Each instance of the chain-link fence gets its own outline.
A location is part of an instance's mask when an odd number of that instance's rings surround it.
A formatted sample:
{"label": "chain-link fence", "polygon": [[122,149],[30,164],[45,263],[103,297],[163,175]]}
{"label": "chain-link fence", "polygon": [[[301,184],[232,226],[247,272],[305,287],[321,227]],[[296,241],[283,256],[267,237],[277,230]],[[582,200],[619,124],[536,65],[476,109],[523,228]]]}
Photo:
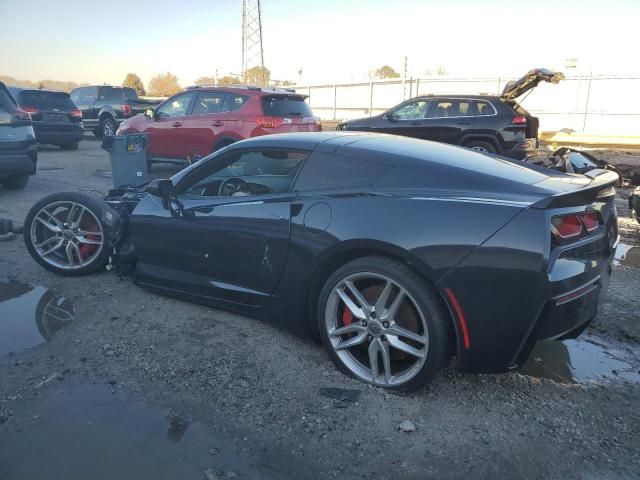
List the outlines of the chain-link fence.
{"label": "chain-link fence", "polygon": [[[520,99],[522,106],[540,118],[540,126],[542,131],[555,131],[580,132],[595,135],[640,136],[640,82],[640,77],[608,76],[577,76],[568,78],[556,85],[541,84],[532,92]],[[431,94],[443,95],[450,94],[495,94],[501,92],[507,82],[514,79],[498,77],[494,78],[444,79],[438,78],[376,81],[364,83],[325,85],[295,86],[297,92],[307,94],[313,111],[324,120],[339,120],[376,115],[407,99],[418,95]]]}

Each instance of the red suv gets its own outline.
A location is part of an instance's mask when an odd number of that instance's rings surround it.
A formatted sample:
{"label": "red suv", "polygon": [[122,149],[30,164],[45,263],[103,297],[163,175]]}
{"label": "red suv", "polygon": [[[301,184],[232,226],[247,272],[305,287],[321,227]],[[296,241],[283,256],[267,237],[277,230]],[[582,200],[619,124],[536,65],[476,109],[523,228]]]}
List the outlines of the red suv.
{"label": "red suv", "polygon": [[188,88],[142,114],[125,120],[117,131],[118,135],[133,133],[149,133],[149,161],[165,162],[169,161],[190,162],[237,141],[256,136],[277,133],[321,131],[320,119],[314,116],[309,106],[305,101],[306,96],[287,90],[252,87],[220,87],[199,86]]}

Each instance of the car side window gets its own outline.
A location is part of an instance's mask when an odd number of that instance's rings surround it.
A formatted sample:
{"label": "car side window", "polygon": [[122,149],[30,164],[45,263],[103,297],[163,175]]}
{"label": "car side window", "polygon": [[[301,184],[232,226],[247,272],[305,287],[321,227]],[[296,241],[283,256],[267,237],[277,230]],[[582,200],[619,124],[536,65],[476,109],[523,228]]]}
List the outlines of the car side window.
{"label": "car side window", "polygon": [[165,118],[185,116],[189,110],[190,104],[194,96],[194,92],[189,92],[168,100],[157,108],[157,114],[158,118]]}
{"label": "car side window", "polygon": [[197,95],[192,111],[192,115],[200,115],[213,114],[228,111],[228,107],[226,107],[225,102],[227,94],[222,92],[202,92]]}
{"label": "car side window", "polygon": [[471,101],[466,99],[436,99],[433,106],[428,115],[428,118],[436,118],[457,117],[472,116]]}
{"label": "car side window", "polygon": [[229,107],[229,111],[234,111],[239,109],[245,104],[249,97],[244,95],[233,94],[229,94],[228,99]]}
{"label": "car side window", "polygon": [[392,111],[393,116],[397,119],[402,120],[408,120],[419,119],[424,118],[427,112],[430,100],[426,99],[416,99],[418,100],[413,100],[404,104]]}
{"label": "car side window", "polygon": [[254,151],[231,152],[204,165],[199,169],[178,188],[181,197],[190,198],[197,198],[217,196],[251,196],[288,193],[297,174],[308,154],[308,152],[284,150],[256,150]]}
{"label": "car side window", "polygon": [[496,112],[492,104],[487,101],[481,100],[477,100],[475,103],[476,107],[476,111],[475,116],[486,116],[495,115]]}

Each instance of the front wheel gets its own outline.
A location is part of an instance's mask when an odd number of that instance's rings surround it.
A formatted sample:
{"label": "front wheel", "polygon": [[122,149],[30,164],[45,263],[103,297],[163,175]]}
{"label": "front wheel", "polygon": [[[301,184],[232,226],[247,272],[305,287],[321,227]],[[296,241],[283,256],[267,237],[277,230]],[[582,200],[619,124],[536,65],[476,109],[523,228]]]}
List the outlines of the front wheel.
{"label": "front wheel", "polygon": [[27,214],[23,233],[26,246],[31,256],[43,267],[55,273],[66,276],[76,276],[92,273],[105,267],[109,256],[109,249],[106,229],[101,219],[103,202],[94,196],[79,192],[62,192],[47,196],[36,203]]}
{"label": "front wheel", "polygon": [[374,385],[401,392],[414,391],[430,381],[444,365],[449,355],[449,339],[448,318],[433,287],[425,281],[402,262],[384,257],[363,257],[343,265],[327,280],[320,295],[318,314],[318,326],[323,343],[331,359],[342,372]]}

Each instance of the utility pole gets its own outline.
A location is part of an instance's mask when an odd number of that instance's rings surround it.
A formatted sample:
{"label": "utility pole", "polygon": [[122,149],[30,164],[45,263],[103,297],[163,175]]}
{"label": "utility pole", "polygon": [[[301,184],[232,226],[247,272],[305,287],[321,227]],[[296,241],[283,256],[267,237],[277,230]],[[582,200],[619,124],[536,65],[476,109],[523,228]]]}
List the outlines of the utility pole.
{"label": "utility pole", "polygon": [[242,0],[242,65],[241,69],[243,82],[247,84],[247,70],[248,70],[258,65],[262,71],[262,83],[264,84],[266,80],[264,77],[264,56],[262,39],[261,4],[260,0]]}
{"label": "utility pole", "polygon": [[402,80],[403,98],[404,101],[407,97],[406,96],[406,84],[408,68],[408,60],[407,56],[403,56],[403,69]]}

